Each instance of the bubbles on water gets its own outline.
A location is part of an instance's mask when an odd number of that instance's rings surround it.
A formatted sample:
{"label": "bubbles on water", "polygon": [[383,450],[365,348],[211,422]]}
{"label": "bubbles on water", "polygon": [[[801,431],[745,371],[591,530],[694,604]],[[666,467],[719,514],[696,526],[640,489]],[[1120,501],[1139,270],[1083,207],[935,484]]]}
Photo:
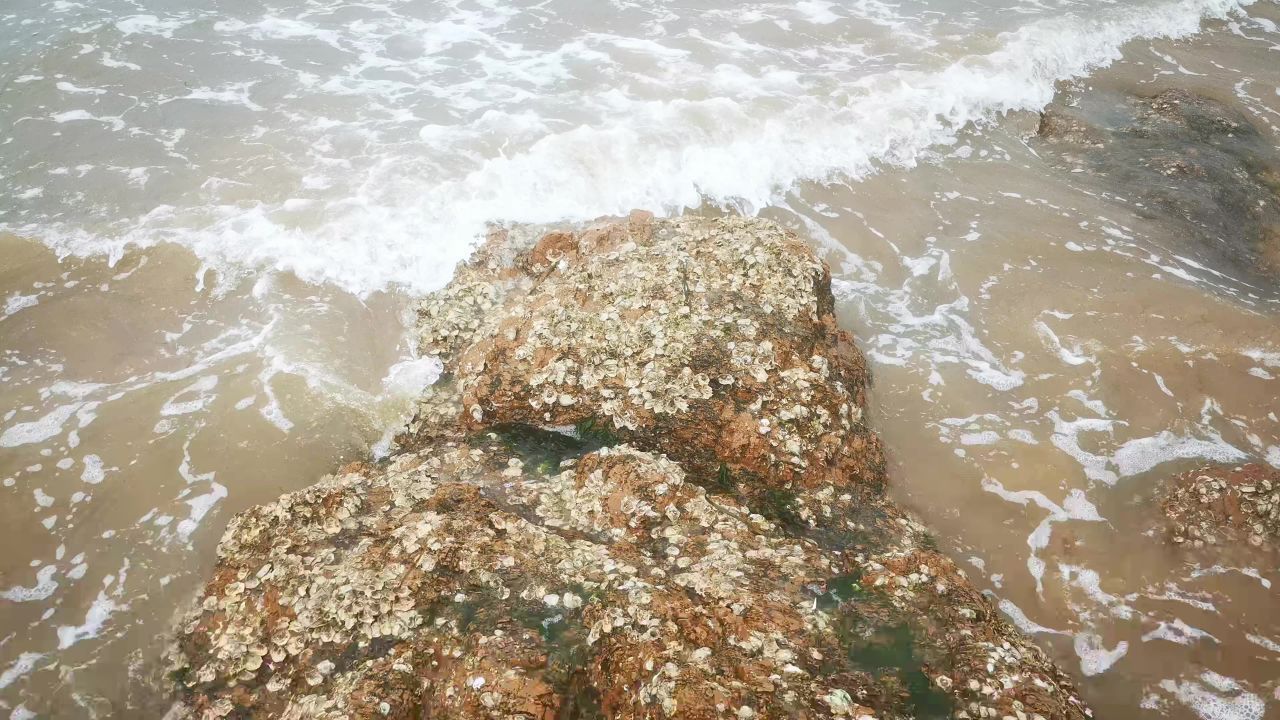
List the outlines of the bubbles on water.
{"label": "bubbles on water", "polygon": [[63,650],[84,639],[97,637],[112,614],[116,611],[128,607],[118,605],[115,601],[108,597],[104,591],[100,591],[90,607],[84,619],[84,623],[78,626],[61,626],[57,628],[58,649]]}
{"label": "bubbles on water", "polygon": [[45,656],[41,653],[27,652],[23,652],[19,656],[13,663],[0,674],[0,689],[6,688],[14,682],[18,678],[30,672],[34,669],[37,662]]}
{"label": "bubbles on water", "polygon": [[1127,653],[1129,646],[1128,642],[1122,641],[1116,644],[1114,648],[1108,649],[1098,635],[1090,633],[1080,633],[1075,636],[1074,643],[1075,652],[1080,659],[1080,670],[1087,677],[1097,675],[1107,671]]}
{"label": "bubbles on water", "polygon": [[1197,677],[1184,680],[1163,680],[1158,687],[1173,695],[1175,699],[1194,711],[1203,720],[1262,720],[1265,713],[1265,704],[1259,696],[1246,691],[1234,680],[1211,671],[1205,671]]}
{"label": "bubbles on water", "polygon": [[58,587],[58,582],[54,578],[57,572],[57,565],[44,565],[36,574],[36,583],[29,587],[16,585],[0,593],[0,598],[14,602],[32,602],[45,600],[52,596]]}
{"label": "bubbles on water", "polygon": [[83,404],[69,404],[56,407],[38,419],[25,422],[21,422],[10,425],[0,434],[0,447],[10,448],[42,442],[54,437],[62,432],[63,426]]}
{"label": "bubbles on water", "polygon": [[3,317],[7,317],[16,313],[23,309],[34,306],[38,303],[39,294],[24,295],[16,292],[6,298],[4,308]]}
{"label": "bubbles on water", "polygon": [[105,477],[105,471],[103,463],[99,456],[91,453],[84,456],[82,460],[83,464],[83,469],[80,477],[81,481],[87,484],[94,485],[101,483]]}

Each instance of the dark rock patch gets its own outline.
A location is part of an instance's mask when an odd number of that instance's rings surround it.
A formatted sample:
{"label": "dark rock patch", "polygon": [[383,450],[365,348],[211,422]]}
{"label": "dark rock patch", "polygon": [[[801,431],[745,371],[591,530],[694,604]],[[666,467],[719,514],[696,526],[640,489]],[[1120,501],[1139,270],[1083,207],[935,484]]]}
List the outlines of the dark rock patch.
{"label": "dark rock patch", "polygon": [[1105,179],[1115,195],[1125,199],[1143,215],[1172,223],[1192,243],[1186,250],[1208,267],[1274,288],[1280,288],[1280,152],[1273,137],[1257,129],[1243,113],[1221,102],[1182,90],[1170,90],[1150,98],[1097,91],[1073,99],[1073,104],[1053,103],[1042,113],[1036,147],[1064,169],[1079,169]]}

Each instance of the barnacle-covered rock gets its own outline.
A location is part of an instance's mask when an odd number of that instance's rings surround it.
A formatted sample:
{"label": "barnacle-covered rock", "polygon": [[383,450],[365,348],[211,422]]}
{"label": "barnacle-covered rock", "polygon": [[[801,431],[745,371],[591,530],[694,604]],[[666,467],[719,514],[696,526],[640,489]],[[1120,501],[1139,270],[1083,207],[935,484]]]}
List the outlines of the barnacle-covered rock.
{"label": "barnacle-covered rock", "polygon": [[465,421],[473,430],[504,422],[550,427],[591,423],[647,449],[660,449],[706,477],[726,471],[778,488],[883,483],[883,461],[879,443],[864,423],[867,365],[847,334],[836,327],[828,270],[809,247],[775,223],[759,219],[694,217],[658,221],[638,213],[627,222],[597,227],[578,234],[550,233],[532,250],[523,265],[539,279],[529,292],[507,304],[487,336],[460,355],[458,367]]}
{"label": "barnacle-covered rock", "polygon": [[827,270],[806,246],[772,223],[736,218],[657,221],[638,213],[627,221],[525,241],[496,232],[448,286],[420,308],[423,349],[442,357],[446,373],[424,398],[396,456],[378,466],[358,465],[233,519],[220,545],[217,569],[180,630],[170,654],[182,711],[197,717],[312,718],[768,718],[885,720],[912,717],[1083,719],[1088,713],[1065,674],[1010,625],[933,544],[926,531],[885,497],[881,446],[865,424],[866,363],[834,321]]}
{"label": "barnacle-covered rock", "polygon": [[378,718],[557,718],[901,717],[929,708],[967,707],[971,701],[1009,715],[1020,709],[1030,717],[1084,717],[1070,686],[1039,651],[1018,636],[945,558],[931,551],[885,547],[878,555],[844,555],[787,535],[766,518],[688,481],[680,464],[624,445],[562,459],[547,473],[512,453],[510,436],[495,434],[472,443],[406,453],[380,471],[335,477],[234,518],[222,542],[217,572],[182,630],[173,657],[184,702],[198,717]]}
{"label": "barnacle-covered rock", "polygon": [[438,356],[444,367],[444,374],[438,382],[425,389],[418,401],[418,410],[406,433],[400,436],[401,446],[406,448],[429,440],[446,437],[456,438],[461,414],[461,389],[454,375],[457,356],[480,341],[493,336],[504,307],[526,294],[534,284],[534,276],[529,273],[529,253],[517,253],[521,243],[504,230],[494,230],[476,250],[468,262],[459,265],[452,280],[447,286],[423,299],[417,309],[417,327],[420,349],[424,355]]}
{"label": "barnacle-covered rock", "polygon": [[1191,548],[1274,548],[1280,535],[1280,471],[1268,466],[1253,464],[1233,467],[1207,467],[1176,477],[1162,489],[1160,507],[1165,517],[1164,526],[1166,537],[1175,545]]}

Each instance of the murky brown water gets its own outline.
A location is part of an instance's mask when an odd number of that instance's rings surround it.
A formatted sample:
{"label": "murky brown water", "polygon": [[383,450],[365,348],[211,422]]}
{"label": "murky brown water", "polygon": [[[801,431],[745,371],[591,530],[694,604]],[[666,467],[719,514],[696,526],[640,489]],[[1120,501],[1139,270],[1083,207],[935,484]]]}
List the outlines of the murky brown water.
{"label": "murky brown water", "polygon": [[0,342],[4,355],[0,408],[8,408],[0,444],[5,550],[0,556],[4,672],[0,686],[27,681],[22,703],[41,715],[117,717],[153,713],[161,699],[148,687],[169,621],[203,581],[223,526],[233,513],[303,486],[352,458],[367,457],[372,443],[407,410],[413,387],[384,387],[382,379],[402,355],[401,300],[387,295],[362,301],[280,277],[271,282],[216,288],[213,276],[197,288],[197,264],[186,250],[166,246],[128,255],[113,267],[99,261],[59,261],[49,250],[32,241],[0,236],[0,293],[35,300],[0,319]]}
{"label": "murky brown water", "polygon": [[[937,226],[907,231],[873,197],[850,204],[898,247],[848,222],[827,227],[865,261],[884,263],[879,282],[909,288],[907,309],[887,314],[872,301],[848,300],[843,309],[864,347],[876,348],[875,423],[892,450],[894,484],[901,498],[933,526],[957,559],[969,559],[970,574],[1042,629],[1037,636],[1066,667],[1080,670],[1088,698],[1103,717],[1133,717],[1143,699],[1169,696],[1161,682],[1211,671],[1242,681],[1266,698],[1276,690],[1277,658],[1268,642],[1280,637],[1280,617],[1271,583],[1279,579],[1273,556],[1235,557],[1223,574],[1202,556],[1196,564],[1145,533],[1157,519],[1150,495],[1158,480],[1203,463],[1273,457],[1280,438],[1274,375],[1280,331],[1274,312],[1245,309],[1174,280],[1142,261],[1118,256],[1084,240],[1075,220],[1047,207],[999,210],[958,199],[958,215],[981,216],[982,238],[971,241]],[[919,283],[899,261],[945,251],[952,278],[944,283]],[[1048,197],[1036,179],[1003,173],[993,188],[1016,188],[1025,198]],[[1172,717],[1196,717],[1187,707],[1151,699]],[[927,330],[904,343],[899,327],[917,322]],[[1068,238],[1095,250],[1073,251],[1063,245]],[[969,233],[968,222],[952,226]]]}
{"label": "murky brown water", "polygon": [[[1218,274],[1195,260],[1205,250],[1176,223],[1119,195],[1101,179],[1070,172],[1047,173],[1033,137],[1038,118],[1021,115],[971,141],[973,155],[866,179],[851,189],[806,188],[779,217],[793,221],[829,249],[844,319],[875,363],[874,422],[891,449],[896,494],[936,529],[948,549],[1017,621],[1078,676],[1099,717],[1242,718],[1280,717],[1280,606],[1276,593],[1280,574],[1274,554],[1249,550],[1194,555],[1171,549],[1150,532],[1159,518],[1152,496],[1160,480],[1209,462],[1267,462],[1280,466],[1280,305],[1275,290]],[[1092,84],[1148,94],[1182,86],[1228,101],[1239,72],[1274,72],[1274,53],[1243,54],[1224,34],[1215,36],[1225,47],[1158,45],[1151,50],[1200,75],[1159,75],[1141,55],[1113,68]],[[1259,127],[1279,116],[1280,98],[1272,96],[1253,107]],[[1064,88],[1063,102],[1098,88]],[[1229,53],[1236,68],[1215,66]]]}
{"label": "murky brown water", "polygon": [[[832,264],[841,314],[876,368],[874,422],[892,449],[894,491],[927,521],[980,585],[1079,678],[1100,718],[1249,719],[1280,716],[1280,618],[1275,557],[1242,553],[1217,560],[1173,552],[1147,533],[1155,519],[1151,495],[1159,479],[1206,462],[1280,462],[1280,304],[1274,291],[1214,266],[1184,229],[1092,175],[1061,168],[1036,147],[1034,114],[1021,113],[932,149],[911,169],[888,168],[857,183],[804,186],[762,211],[812,239]],[[233,512],[303,486],[348,460],[366,455],[403,416],[415,391],[433,375],[430,360],[413,358],[403,316],[413,294],[369,291],[360,299],[322,280],[343,274],[333,249],[278,265],[309,277],[263,269],[225,278],[183,247],[164,243],[119,252],[117,260],[57,258],[41,239],[0,235],[0,516],[7,542],[0,558],[0,708],[16,717],[151,717],[166,706],[154,684],[163,633],[210,566],[217,539]],[[1280,5],[1257,3],[1249,21],[1213,22],[1194,40],[1131,43],[1122,62],[1060,92],[1061,103],[1097,90],[1123,92],[1189,88],[1238,105],[1280,145]],[[386,256],[372,250],[351,265],[364,278],[382,257],[409,273],[417,251]],[[375,214],[342,221],[348,231]]]}

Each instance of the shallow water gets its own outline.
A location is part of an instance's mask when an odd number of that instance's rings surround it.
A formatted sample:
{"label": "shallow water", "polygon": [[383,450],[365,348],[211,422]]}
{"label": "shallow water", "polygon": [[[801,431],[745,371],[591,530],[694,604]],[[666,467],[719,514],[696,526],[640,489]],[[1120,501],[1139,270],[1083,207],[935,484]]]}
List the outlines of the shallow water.
{"label": "shallow water", "polygon": [[0,329],[4,355],[0,407],[8,408],[0,435],[0,470],[5,498],[0,513],[7,530],[0,565],[4,666],[0,681],[6,695],[43,714],[118,716],[155,695],[148,686],[163,639],[158,637],[213,564],[212,550],[230,514],[299,487],[349,460],[364,457],[410,406],[412,396],[437,370],[431,360],[403,360],[399,299],[387,295],[362,301],[280,276],[220,291],[195,285],[197,264],[186,250],[165,246],[127,255],[112,268],[100,260],[60,262],[38,243],[0,237],[0,283],[23,292],[10,295]]}
{"label": "shallow water", "polygon": [[412,353],[404,312],[416,296],[440,285],[486,222],[572,222],[640,207],[666,213],[706,203],[776,217],[813,241],[832,265],[842,317],[875,366],[874,421],[892,451],[894,491],[929,523],[982,588],[1079,678],[1099,717],[1260,718],[1279,712],[1280,634],[1274,557],[1181,557],[1150,536],[1154,482],[1205,461],[1280,463],[1280,332],[1276,288],[1223,267],[1184,227],[1088,172],[1074,172],[1036,143],[1037,109],[1098,93],[1191,88],[1240,107],[1280,144],[1280,7],[1273,3],[970,0],[824,3],[475,2],[147,3],[20,2],[0,12],[0,172],[6,192],[0,211],[0,517],[10,528],[0,566],[0,704],[15,717],[151,716],[166,705],[154,686],[164,630],[198,585],[228,517],[377,449],[437,367]]}

